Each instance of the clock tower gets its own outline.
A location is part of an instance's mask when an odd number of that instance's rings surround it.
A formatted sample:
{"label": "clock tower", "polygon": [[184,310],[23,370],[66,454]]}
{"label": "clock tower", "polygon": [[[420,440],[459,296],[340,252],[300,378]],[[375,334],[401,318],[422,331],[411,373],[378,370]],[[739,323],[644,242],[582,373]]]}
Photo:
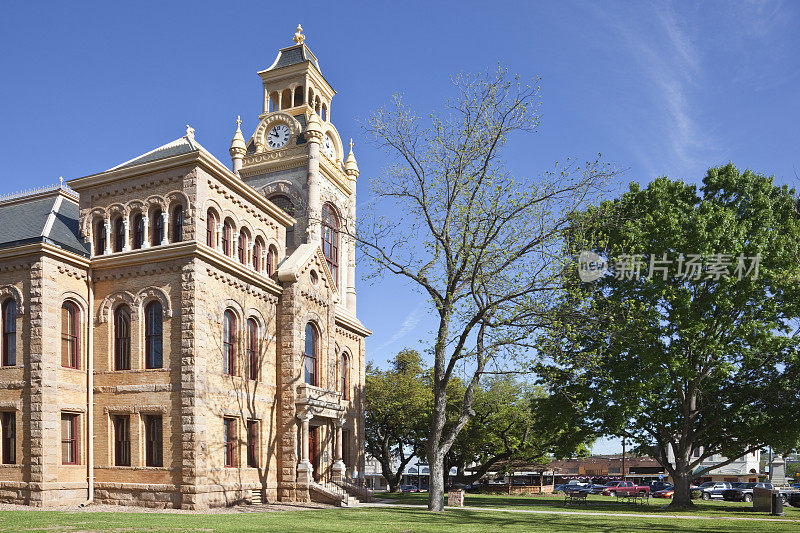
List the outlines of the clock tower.
{"label": "clock tower", "polygon": [[298,221],[294,227],[287,229],[286,242],[287,257],[300,245],[317,243],[321,246],[340,296],[339,305],[354,315],[356,310],[355,273],[355,248],[353,239],[348,236],[354,227],[356,210],[356,183],[359,173],[351,143],[346,158],[342,141],[331,119],[332,99],[336,93],[323,75],[317,58],[306,44],[302,29],[298,24],[293,45],[280,49],[271,67],[259,72],[263,87],[263,108],[253,135],[246,142],[238,126],[230,149],[234,172],[245,182],[260,192]]}

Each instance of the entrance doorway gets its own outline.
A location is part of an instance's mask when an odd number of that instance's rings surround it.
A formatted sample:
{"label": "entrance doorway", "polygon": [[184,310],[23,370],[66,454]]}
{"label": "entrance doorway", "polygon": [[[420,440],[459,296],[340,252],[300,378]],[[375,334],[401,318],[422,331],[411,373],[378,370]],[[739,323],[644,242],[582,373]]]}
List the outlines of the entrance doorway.
{"label": "entrance doorway", "polygon": [[313,469],[313,479],[318,482],[320,481],[320,467],[319,436],[319,427],[314,426],[309,428],[309,459]]}

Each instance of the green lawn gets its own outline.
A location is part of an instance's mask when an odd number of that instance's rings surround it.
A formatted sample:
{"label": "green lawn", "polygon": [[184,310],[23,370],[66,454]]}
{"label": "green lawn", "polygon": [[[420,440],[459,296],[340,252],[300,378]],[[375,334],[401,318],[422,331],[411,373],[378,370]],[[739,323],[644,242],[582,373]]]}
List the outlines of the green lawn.
{"label": "green lawn", "polygon": [[458,510],[449,510],[441,514],[432,514],[420,509],[398,508],[362,508],[259,513],[209,514],[128,513],[38,511],[0,511],[0,531],[43,531],[47,532],[104,531],[130,532],[145,531],[277,531],[376,532],[426,532],[451,531],[483,533],[499,531],[554,532],[633,532],[664,533],[678,531],[719,532],[744,532],[748,533],[798,531],[798,524],[763,521],[693,520],[654,516],[645,518],[629,517],[622,515],[611,517]]}
{"label": "green lawn", "polygon": [[[597,495],[590,495],[586,504],[565,506],[563,494],[536,496],[521,496],[486,494],[472,494],[466,493],[465,498],[465,506],[478,507],[563,511],[592,511],[622,513],[636,513],[711,516],[777,518],[791,519],[800,521],[800,509],[784,505],[785,517],[772,517],[765,513],[754,513],[752,503],[730,502],[719,500],[706,501],[695,500],[696,510],[677,512],[667,508],[671,500],[667,499],[650,499],[649,504],[635,505],[617,502],[616,498]],[[378,498],[405,504],[427,504],[428,493],[399,493],[395,494],[384,492],[374,494]]]}

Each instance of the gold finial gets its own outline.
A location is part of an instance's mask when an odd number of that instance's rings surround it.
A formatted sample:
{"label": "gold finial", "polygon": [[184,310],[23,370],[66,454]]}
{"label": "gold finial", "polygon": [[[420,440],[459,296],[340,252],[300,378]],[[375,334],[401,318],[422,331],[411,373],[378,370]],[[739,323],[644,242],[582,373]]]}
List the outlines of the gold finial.
{"label": "gold finial", "polygon": [[239,129],[241,125],[242,121],[241,120],[240,115],[237,115],[237,119],[236,121],[237,125],[237,129]]}
{"label": "gold finial", "polygon": [[353,151],[353,147],[354,143],[353,144],[353,140],[351,137],[349,144],[350,149],[351,153]]}
{"label": "gold finial", "polygon": [[303,30],[300,24],[298,24],[296,31],[296,32],[293,39],[295,43],[299,44],[303,44],[305,37],[302,32]]}
{"label": "gold finial", "polygon": [[192,140],[194,139],[195,131],[191,126],[187,124],[186,127],[186,137],[187,137]]}
{"label": "gold finial", "polygon": [[63,176],[61,176],[59,177],[60,187],[64,188],[63,187]]}

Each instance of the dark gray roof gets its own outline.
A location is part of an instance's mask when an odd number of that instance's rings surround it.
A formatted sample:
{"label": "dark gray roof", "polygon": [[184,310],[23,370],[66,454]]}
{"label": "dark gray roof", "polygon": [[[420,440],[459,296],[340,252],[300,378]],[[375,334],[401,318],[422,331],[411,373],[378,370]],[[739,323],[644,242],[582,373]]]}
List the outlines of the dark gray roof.
{"label": "dark gray roof", "polygon": [[[54,191],[53,193],[32,195],[29,199],[22,197],[0,203],[0,248],[4,248],[39,242],[47,242],[83,256],[89,257],[89,246],[80,235],[79,224],[79,212],[77,202]],[[59,209],[54,210],[59,198],[61,198]]]}
{"label": "dark gray roof", "polygon": [[290,47],[280,50],[274,63],[266,70],[273,70],[301,63],[309,60],[317,69],[321,71],[316,57],[305,44],[300,44],[295,46]]}

